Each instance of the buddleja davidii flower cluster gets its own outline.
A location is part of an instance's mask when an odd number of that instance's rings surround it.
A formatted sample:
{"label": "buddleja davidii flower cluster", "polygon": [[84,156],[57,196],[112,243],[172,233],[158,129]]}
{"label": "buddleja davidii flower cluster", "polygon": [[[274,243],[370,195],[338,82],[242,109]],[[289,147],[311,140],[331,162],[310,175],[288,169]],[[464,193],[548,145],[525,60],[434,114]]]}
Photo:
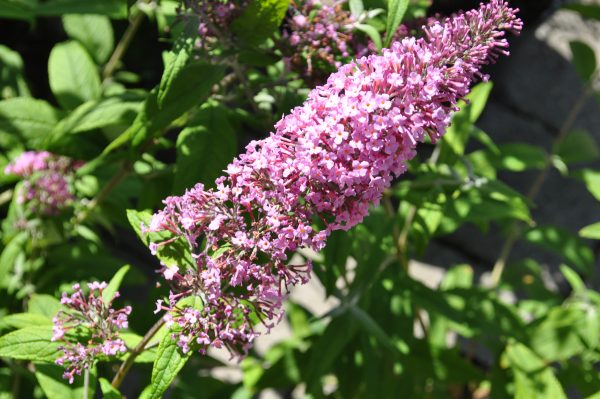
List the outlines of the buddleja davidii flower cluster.
{"label": "buddleja davidii flower cluster", "polygon": [[[119,330],[128,328],[128,317],[131,312],[131,307],[127,306],[121,309],[114,309],[112,303],[119,295],[118,290],[109,300],[103,299],[103,292],[108,285],[104,282],[93,282],[86,285],[90,292],[86,295],[79,284],[75,284],[72,288],[74,292],[70,295],[63,293],[61,303],[64,307],[53,319],[53,333],[52,340],[66,343],[58,348],[64,353],[54,362],[66,368],[63,377],[73,383],[74,375],[81,375],[82,371],[90,368],[102,357],[112,357],[125,353],[127,349],[125,343],[119,336]],[[85,337],[85,342],[81,343],[78,337]]]}
{"label": "buddleja davidii flower cluster", "polygon": [[[228,33],[230,24],[238,17],[249,4],[249,0],[187,0],[182,3],[185,10],[199,18],[197,48],[206,51],[213,49],[216,45],[223,44],[221,35]],[[180,9],[180,14],[184,15],[184,11]]]}
{"label": "buddleja davidii flower cluster", "polygon": [[290,69],[298,73],[306,79],[319,82],[341,65],[343,61],[347,62],[353,54],[352,48],[354,39],[352,31],[357,22],[352,16],[350,12],[343,8],[347,4],[347,0],[299,0],[291,2],[290,10],[284,22],[279,46],[284,56],[284,60]]}
{"label": "buddleja davidii flower cluster", "polygon": [[[235,354],[244,355],[257,334],[254,330],[255,316],[269,328],[280,318],[282,301],[289,286],[308,281],[311,264],[287,265],[288,255],[299,247],[321,250],[330,232],[340,229],[347,230],[363,220],[371,204],[377,204],[392,180],[406,170],[406,162],[415,156],[416,144],[429,138],[434,142],[442,136],[458,101],[468,93],[470,84],[481,76],[480,67],[508,51],[504,31],[520,32],[522,23],[503,0],[493,0],[478,9],[431,24],[420,39],[408,38],[395,43],[380,56],[373,55],[343,66],[329,78],[326,84],[313,90],[306,102],[277,123],[275,132],[264,140],[251,142],[246,152],[230,164],[225,175],[216,181],[217,189],[206,190],[200,183],[181,196],[166,198],[164,208],[153,216],[147,232],[169,231],[174,238],[150,245],[154,253],[182,238],[189,245],[196,263],[195,268],[165,267],[162,271],[172,290],[168,303],[159,302],[157,311],[168,310],[167,321],[180,327],[174,335],[183,351],[225,345]],[[189,296],[199,297],[203,302],[202,310],[178,307],[176,301]]]}
{"label": "buddleja davidii flower cluster", "polygon": [[56,155],[45,151],[26,151],[21,154],[4,168],[4,173],[8,175],[15,175],[21,177],[24,181],[21,190],[17,193],[19,202],[27,204],[34,213],[46,215],[56,215],[63,209],[71,204],[75,198],[72,192],[71,183],[75,170],[80,167],[82,163],[63,156]]}

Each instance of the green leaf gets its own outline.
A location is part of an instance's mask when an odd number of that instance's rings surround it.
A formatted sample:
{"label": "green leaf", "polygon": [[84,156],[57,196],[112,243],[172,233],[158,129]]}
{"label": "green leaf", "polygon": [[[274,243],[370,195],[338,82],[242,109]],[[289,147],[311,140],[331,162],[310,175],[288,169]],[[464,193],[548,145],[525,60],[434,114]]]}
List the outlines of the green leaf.
{"label": "green leaf", "polygon": [[587,82],[593,74],[597,66],[595,54],[594,50],[584,42],[578,41],[572,41],[569,43],[572,54],[572,62],[577,72],[583,80]]}
{"label": "green leaf", "polygon": [[470,265],[464,264],[460,265],[454,266],[447,271],[442,282],[441,283],[440,288],[444,290],[452,289],[457,288],[471,288],[473,284],[474,269]]}
{"label": "green leaf", "polygon": [[177,158],[173,192],[179,193],[199,182],[203,183],[208,186],[212,186],[215,179],[219,177],[236,153],[237,147],[235,131],[228,121],[227,109],[217,106],[208,106],[200,111],[197,115],[179,135],[177,141]]}
{"label": "green leaf", "polygon": [[567,135],[554,149],[554,153],[560,157],[565,163],[570,164],[594,161],[600,159],[600,149],[599,149],[595,139],[591,134],[583,130],[575,130]]}
{"label": "green leaf", "polygon": [[121,284],[125,275],[129,271],[130,267],[129,265],[125,265],[118,270],[108,284],[108,286],[104,289],[102,293],[102,297],[103,301],[107,303],[113,299]]}
{"label": "green leaf", "polygon": [[34,9],[36,6],[37,0],[6,0],[1,2],[0,3],[0,18],[18,19],[21,20],[32,21],[34,17]]}
{"label": "green leaf", "polygon": [[61,304],[59,300],[52,296],[44,294],[33,294],[30,298],[28,305],[28,311],[29,313],[42,315],[50,318],[54,317],[61,308]]}
{"label": "green leaf", "polygon": [[[169,92],[178,75],[182,72],[190,59],[197,33],[197,29],[196,24],[186,24],[184,27],[184,31],[180,34],[176,41],[172,51],[165,53],[164,58],[165,67],[157,93],[157,99],[159,107],[162,107],[166,96]],[[196,28],[193,32],[188,32],[191,27]]]}
{"label": "green leaf", "polygon": [[177,345],[176,341],[172,337],[169,331],[164,336],[159,345],[156,359],[153,366],[151,381],[151,393],[148,399],[157,399],[162,397],[162,394],[166,391],[190,357],[193,351],[183,354]]}
{"label": "green leaf", "polygon": [[560,269],[562,273],[571,286],[574,292],[582,292],[586,290],[585,284],[579,275],[572,269],[566,265],[562,264],[564,265],[560,265]]}
{"label": "green leaf", "polygon": [[573,173],[573,175],[583,182],[587,188],[590,193],[596,198],[596,200],[600,201],[600,170],[585,169],[581,169]]}
{"label": "green leaf", "polygon": [[69,384],[62,376],[64,372],[64,368],[59,366],[47,364],[36,364],[35,369],[35,375],[42,390],[48,399],[81,399],[83,397],[93,398],[96,385],[96,374],[93,370],[89,372],[89,378],[88,393],[84,396],[84,376],[76,377],[73,384]]}
{"label": "green leaf", "polygon": [[78,42],[72,41],[57,44],[52,50],[50,54],[48,66],[49,82],[53,93],[59,103],[66,109],[72,109],[87,101],[98,99],[101,94],[101,88],[100,79],[94,63],[87,51]]}
{"label": "green leaf", "polygon": [[45,101],[31,98],[13,98],[4,101],[0,101],[0,146],[10,146],[8,144],[20,141],[30,148],[39,148],[49,133],[55,126],[59,118],[59,114],[57,110]]}
{"label": "green leaf", "polygon": [[134,119],[141,108],[143,97],[136,93],[124,93],[118,95],[105,98],[95,101],[90,101],[83,104],[78,107],[65,118],[58,123],[49,136],[47,141],[50,146],[61,142],[65,135],[80,133],[100,128],[104,128],[112,126],[127,125],[131,124]]}
{"label": "green leaf", "polygon": [[357,19],[360,17],[364,10],[364,5],[362,0],[349,0],[349,6],[352,16]]}
{"label": "green leaf", "polygon": [[598,222],[587,226],[583,228],[579,231],[579,235],[584,238],[592,239],[596,240],[600,240],[600,222]]}
{"label": "green leaf", "polygon": [[22,254],[24,250],[24,246],[29,239],[29,234],[23,231],[14,237],[6,246],[0,255],[0,287],[5,287],[5,284],[7,277],[13,269],[15,263],[20,254]]}
{"label": "green leaf", "polygon": [[[179,237],[178,239],[165,246],[159,246],[156,256],[167,266],[188,267],[195,267],[195,262],[190,252],[188,243],[183,238]],[[167,231],[142,234],[141,229],[141,225],[149,226],[152,217],[152,213],[148,211],[139,211],[128,209],[127,214],[128,221],[142,241],[147,247],[151,242],[158,243],[173,238],[173,234]]]}
{"label": "green leaf", "polygon": [[320,385],[319,383],[321,376],[329,372],[336,361],[357,332],[357,326],[353,316],[347,311],[337,317],[332,319],[322,335],[313,343],[309,359],[305,366],[306,384],[306,389],[307,393],[314,393],[319,392]]}
{"label": "green leaf", "polygon": [[588,247],[585,242],[572,233],[559,227],[551,226],[543,226],[530,229],[524,235],[525,240],[529,242],[561,256],[570,264],[574,266],[581,272],[587,275],[592,270],[594,262],[594,254],[591,248]]}
{"label": "green leaf", "polygon": [[78,0],[51,0],[38,4],[35,9],[36,14],[40,16],[62,16],[66,14],[96,14],[105,15],[117,19],[125,19],[128,15],[128,9],[126,0],[88,0],[84,1]]}
{"label": "green leaf", "polygon": [[0,329],[19,329],[27,327],[31,327],[48,325],[52,325],[52,319],[46,316],[38,314],[32,313],[17,313],[4,316],[0,319]]}
{"label": "green leaf", "polygon": [[93,15],[69,14],[62,17],[63,26],[68,35],[73,39],[78,40],[88,51],[92,56],[98,65],[104,64],[108,59],[112,52],[114,45],[114,39],[112,26],[108,17],[101,15]]}
{"label": "green leaf", "polygon": [[490,163],[495,169],[506,170],[517,172],[533,169],[542,169],[546,166],[547,155],[543,148],[536,146],[523,143],[510,143],[497,146],[497,153],[488,149],[484,150],[480,150],[473,152],[468,155],[468,159],[477,166],[480,158]]}
{"label": "green leaf", "polygon": [[255,46],[261,43],[270,37],[277,29],[280,25],[288,9],[289,4],[289,0],[252,0],[243,12],[231,25],[231,29],[238,39],[244,43],[251,46]]}
{"label": "green leaf", "polygon": [[[146,348],[142,353],[135,358],[134,363],[152,363],[156,360],[156,356],[157,346],[161,339],[164,334],[164,330],[160,330],[151,341],[147,343]],[[120,336],[128,347],[135,348],[139,344],[143,337],[137,334],[128,332],[124,332],[119,334]],[[129,356],[128,353],[125,358]]]}
{"label": "green leaf", "polygon": [[400,25],[403,19],[409,4],[409,0],[388,0],[388,9],[386,25],[386,37],[384,43],[384,47],[388,48],[397,29]]}
{"label": "green leaf", "polygon": [[443,140],[438,144],[442,146],[439,163],[453,163],[458,157],[463,155],[471,133],[474,129],[473,125],[478,119],[486,105],[493,86],[492,82],[480,83],[472,88],[471,92],[467,96],[465,101],[459,101],[458,106],[460,110],[454,114],[451,125],[449,126]]}
{"label": "green leaf", "polygon": [[548,366],[533,352],[523,344],[519,343],[513,343],[507,346],[506,353],[514,374],[515,380],[515,399],[549,398],[558,399],[567,399],[562,387],[552,372],[552,368]]}
{"label": "green leaf", "polygon": [[444,210],[444,218],[439,229],[444,233],[449,233],[455,230],[461,225],[466,222],[477,223],[477,224],[500,220],[513,219],[518,219],[527,222],[531,220],[528,200],[519,193],[498,180],[490,180],[482,183],[475,187],[472,186],[462,187],[460,192],[455,193],[454,198],[448,201]]}
{"label": "green leaf", "polygon": [[119,391],[116,388],[112,387],[111,383],[107,380],[104,378],[99,378],[100,386],[103,395],[103,399],[122,399],[123,397]]}
{"label": "green leaf", "polygon": [[562,6],[565,9],[571,10],[579,13],[582,17],[591,19],[600,20],[600,6],[591,4],[580,4],[574,3],[576,4],[566,4]]}
{"label": "green leaf", "polygon": [[0,99],[4,99],[18,97],[26,97],[30,96],[30,91],[24,78],[23,69],[23,62],[19,53],[3,45],[0,45]]}
{"label": "green leaf", "polygon": [[398,351],[392,340],[379,324],[366,312],[362,309],[356,306],[351,306],[349,309],[351,314],[366,331],[370,335],[376,338],[385,348],[393,353]]}
{"label": "green leaf", "polygon": [[[575,356],[583,354],[587,349],[587,344],[581,332],[586,330],[588,326],[588,320],[586,316],[586,311],[578,307],[573,306],[571,307],[554,307],[544,316],[542,320],[530,325],[527,332],[530,339],[529,345],[539,356],[547,362],[562,361],[567,360]],[[598,334],[593,339],[598,342]]]}
{"label": "green leaf", "polygon": [[0,357],[4,357],[16,359],[49,362],[53,362],[61,353],[58,348],[62,343],[51,341],[52,333],[52,326],[37,326],[35,327],[28,327],[14,331],[0,337]]}
{"label": "green leaf", "polygon": [[174,79],[164,96],[162,106],[158,106],[157,89],[153,90],[146,100],[143,107],[131,126],[105,149],[103,153],[105,155],[124,145],[131,143],[133,147],[137,147],[147,139],[166,128],[176,119],[195,105],[200,105],[209,94],[214,84],[223,79],[224,67],[206,64],[194,63],[186,66]]}
{"label": "green leaf", "polygon": [[383,45],[380,33],[379,32],[374,26],[366,24],[357,24],[356,23],[355,28],[361,31],[362,31],[368,35],[374,43],[380,52],[383,47]]}

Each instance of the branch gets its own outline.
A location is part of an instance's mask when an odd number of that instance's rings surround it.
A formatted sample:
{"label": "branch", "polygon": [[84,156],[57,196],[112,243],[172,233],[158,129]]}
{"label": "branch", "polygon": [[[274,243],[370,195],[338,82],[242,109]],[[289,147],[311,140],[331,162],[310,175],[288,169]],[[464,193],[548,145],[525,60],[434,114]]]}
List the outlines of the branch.
{"label": "branch", "polygon": [[164,324],[164,319],[161,317],[147,332],[142,339],[134,349],[132,349],[129,355],[126,360],[122,363],[117,373],[110,384],[116,389],[118,389],[122,383],[125,377],[133,365],[135,360],[146,348],[146,346]]}

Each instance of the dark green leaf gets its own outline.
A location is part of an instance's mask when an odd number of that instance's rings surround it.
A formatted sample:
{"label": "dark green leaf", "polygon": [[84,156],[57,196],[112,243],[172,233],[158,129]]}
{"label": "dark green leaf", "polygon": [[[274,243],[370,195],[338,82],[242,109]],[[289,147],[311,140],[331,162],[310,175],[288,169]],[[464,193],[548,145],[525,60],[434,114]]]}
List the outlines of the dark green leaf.
{"label": "dark green leaf", "polygon": [[23,74],[23,62],[19,53],[3,45],[0,45],[0,99],[5,99],[17,97],[27,97],[31,95]]}
{"label": "dark green leaf", "polygon": [[173,50],[164,55],[165,69],[161,78],[157,94],[158,106],[162,107],[166,96],[169,92],[178,75],[182,72],[189,61],[198,35],[198,20],[191,17],[183,27],[183,31],[179,35],[173,46]]}
{"label": "dark green leaf", "polygon": [[572,54],[572,62],[577,72],[582,79],[587,82],[593,74],[597,66],[595,53],[593,49],[585,43],[578,41],[572,41],[569,43]]}
{"label": "dark green leaf", "polygon": [[24,250],[24,246],[29,239],[29,234],[23,231],[13,238],[5,247],[0,255],[0,287],[5,287],[7,277],[12,271],[15,263],[20,254],[22,254]]}
{"label": "dark green leaf", "polygon": [[29,21],[33,20],[34,16],[34,9],[36,6],[37,0],[6,0],[1,2],[0,3],[0,18],[18,19],[23,20]]}
{"label": "dark green leaf", "polygon": [[217,106],[209,106],[202,109],[199,113],[180,134],[177,140],[177,157],[175,178],[172,192],[180,193],[199,182],[211,187],[215,179],[221,176],[223,170],[235,155],[237,150],[236,137],[235,132],[228,120],[227,110]]}
{"label": "dark green leaf", "polygon": [[571,164],[594,161],[600,159],[600,149],[599,149],[595,139],[589,132],[582,130],[575,130],[567,135],[554,149],[554,153],[560,157],[566,164]]}
{"label": "dark green leaf", "polygon": [[212,65],[196,63],[188,65],[177,75],[164,96],[162,108],[158,106],[157,97],[157,89],[153,90],[146,100],[143,107],[130,128],[113,141],[104,151],[105,155],[117,148],[130,143],[136,147],[155,134],[168,127],[173,121],[195,105],[200,105],[209,94],[214,84],[221,80],[224,72],[223,67]]}
{"label": "dark green leaf", "polygon": [[101,15],[92,15],[70,14],[62,17],[64,29],[71,38],[79,41],[88,51],[92,56],[98,65],[101,65],[107,61],[113,49],[114,41],[112,26],[108,17]]}
{"label": "dark green leaf", "polygon": [[255,46],[261,43],[271,36],[277,29],[280,25],[288,9],[289,0],[251,0],[250,3],[239,17],[232,23],[231,28],[239,40],[248,45]]}
{"label": "dark green leaf", "polygon": [[71,41],[57,44],[52,50],[50,54],[48,66],[49,83],[53,93],[59,103],[66,109],[72,109],[87,101],[99,99],[101,92],[100,79],[94,63],[90,56],[84,48],[77,42]]}
{"label": "dark green leaf", "polygon": [[34,327],[28,327],[14,331],[0,337],[0,357],[4,357],[16,359],[37,361],[52,362],[58,357],[60,352],[58,348],[62,343],[51,341],[52,333],[52,326],[38,326]]}
{"label": "dark green leaf", "polygon": [[592,4],[580,4],[575,3],[571,4],[566,4],[562,6],[563,8],[577,12],[585,18],[600,20],[600,6]]}
{"label": "dark green leaf", "polygon": [[357,330],[356,323],[348,311],[331,320],[324,332],[313,344],[311,350],[310,357],[306,365],[306,384],[308,393],[312,393],[319,392],[320,386],[319,382],[321,377],[329,371],[344,350],[346,346],[353,338]]}
{"label": "dark green leaf", "polygon": [[400,25],[403,19],[407,9],[410,0],[388,0],[388,10],[386,26],[386,36],[384,44],[384,47],[388,48],[397,29]]}
{"label": "dark green leaf", "polygon": [[84,1],[78,0],[50,0],[39,4],[35,7],[35,13],[40,16],[62,16],[66,14],[98,14],[108,16],[112,18],[121,19],[127,18],[128,14],[127,4],[125,0],[88,0]]}

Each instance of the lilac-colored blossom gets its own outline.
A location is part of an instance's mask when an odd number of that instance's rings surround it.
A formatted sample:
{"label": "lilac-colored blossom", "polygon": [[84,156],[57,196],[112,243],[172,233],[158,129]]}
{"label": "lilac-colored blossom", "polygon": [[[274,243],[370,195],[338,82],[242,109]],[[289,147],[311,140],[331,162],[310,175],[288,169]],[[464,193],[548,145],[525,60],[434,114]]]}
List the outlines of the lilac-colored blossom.
{"label": "lilac-colored blossom", "polygon": [[230,30],[229,26],[243,11],[249,3],[249,0],[232,0],[210,1],[196,1],[186,0],[184,3],[185,8],[198,18],[198,39],[196,44],[199,49],[206,50],[211,50],[217,44],[223,45],[221,35]]}
{"label": "lilac-colored blossom", "polygon": [[[87,285],[89,293],[85,294],[78,283],[73,286],[74,293],[70,295],[63,293],[60,303],[65,307],[53,319],[53,332],[52,341],[60,341],[66,343],[58,348],[63,351],[63,355],[56,360],[56,364],[66,367],[63,377],[73,383],[75,375],[80,375],[83,370],[92,367],[99,357],[110,357],[125,353],[127,349],[124,342],[119,336],[118,330],[128,328],[128,317],[131,312],[131,307],[127,306],[118,310],[113,308],[112,303],[119,295],[117,291],[111,299],[105,301],[101,295],[108,285],[104,282],[92,282]],[[84,344],[76,338],[85,337]],[[70,330],[73,334],[69,335]]]}
{"label": "lilac-colored blossom", "polygon": [[[441,138],[460,99],[464,98],[473,82],[481,78],[480,67],[507,53],[506,31],[519,32],[523,24],[504,0],[493,0],[477,9],[425,26],[422,39],[405,38],[379,55],[372,55],[343,66],[322,86],[312,90],[306,102],[279,121],[268,138],[250,143],[246,151],[229,165],[224,176],[216,180],[217,188],[209,191],[200,183],[181,196],[172,196],[164,200],[165,207],[154,215],[146,232],[170,233],[172,238],[155,243],[158,254],[168,246],[186,244],[190,249],[194,266],[189,267],[190,260],[161,269],[172,291],[167,302],[158,301],[157,308],[169,312],[164,316],[168,325],[177,326],[173,335],[183,352],[225,346],[235,355],[244,356],[257,334],[254,328],[257,318],[269,329],[282,317],[282,303],[289,286],[309,281],[311,264],[288,265],[289,253],[303,247],[321,251],[331,231],[349,229],[362,221],[372,204],[377,205],[394,178],[406,171],[406,163],[415,156],[417,143]],[[192,298],[203,306],[182,305],[182,300]]]}
{"label": "lilac-colored blossom", "polygon": [[290,69],[297,72],[305,79],[310,82],[320,82],[343,63],[349,61],[352,54],[353,29],[357,22],[352,16],[350,12],[343,8],[347,4],[347,0],[302,0],[293,3],[291,10],[284,22],[281,38],[278,45],[284,56],[284,60]]}
{"label": "lilac-colored blossom", "polygon": [[75,170],[83,164],[79,161],[74,161],[67,157],[61,156],[44,151],[26,151],[21,154],[4,168],[4,174],[20,176],[23,180],[22,189],[17,193],[19,202],[28,204],[35,213],[47,215],[54,215],[58,213],[75,199],[71,187],[71,182]]}

